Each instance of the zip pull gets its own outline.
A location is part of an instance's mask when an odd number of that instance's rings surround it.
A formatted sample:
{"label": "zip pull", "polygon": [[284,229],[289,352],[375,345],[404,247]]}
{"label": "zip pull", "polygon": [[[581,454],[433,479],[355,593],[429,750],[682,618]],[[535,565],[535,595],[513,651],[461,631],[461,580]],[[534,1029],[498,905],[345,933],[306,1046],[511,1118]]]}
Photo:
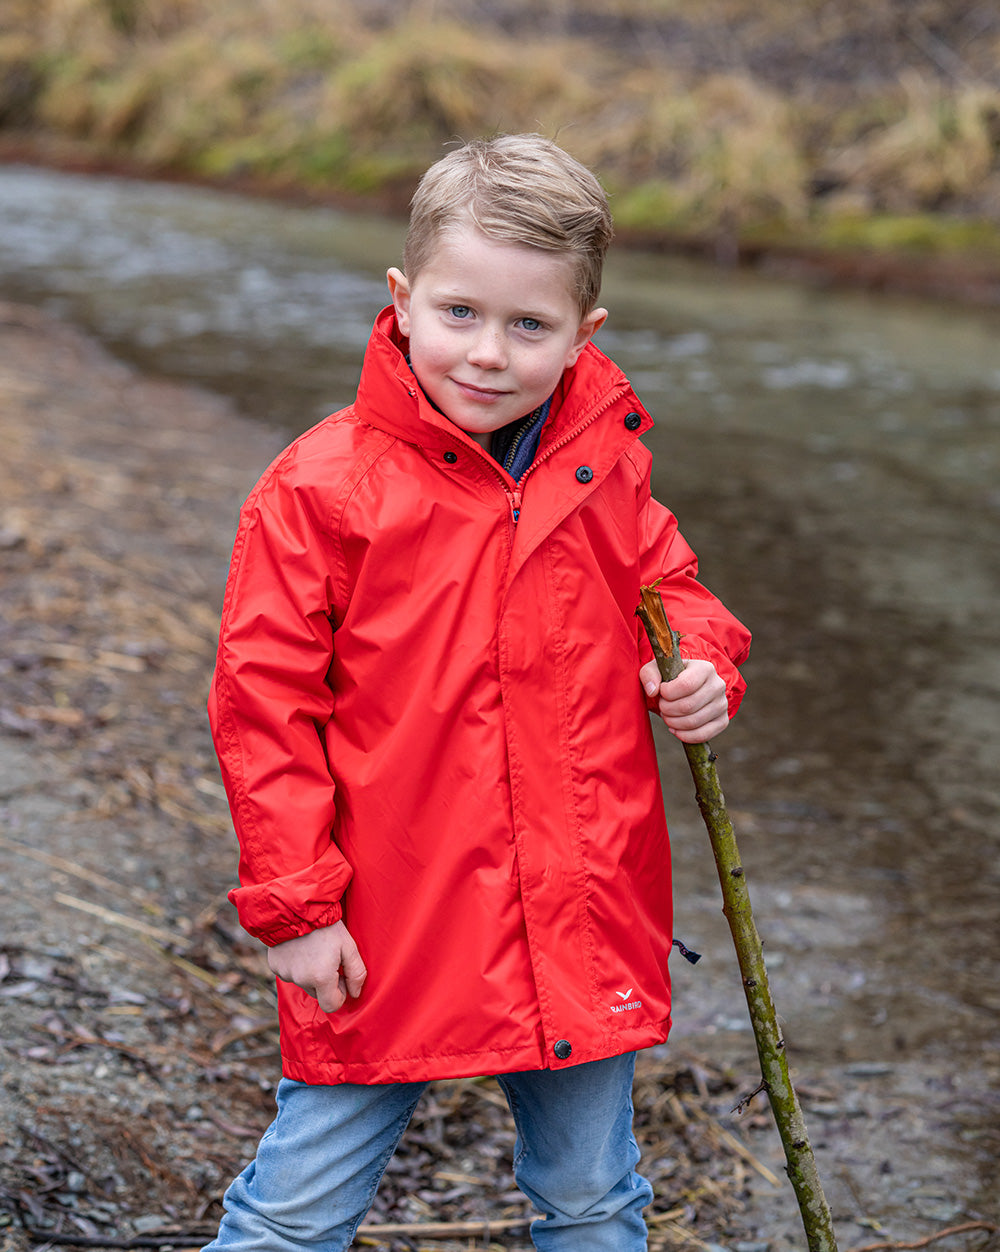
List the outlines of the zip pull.
{"label": "zip pull", "polygon": [[674,938],[672,941],[672,946],[676,947],[681,955],[690,963],[694,964],[701,960],[701,954],[694,951],[688,948],[678,939]]}
{"label": "zip pull", "polygon": [[512,492],[508,491],[508,496],[511,508],[512,518],[515,525],[518,523],[521,506],[521,496],[519,491],[516,490]]}

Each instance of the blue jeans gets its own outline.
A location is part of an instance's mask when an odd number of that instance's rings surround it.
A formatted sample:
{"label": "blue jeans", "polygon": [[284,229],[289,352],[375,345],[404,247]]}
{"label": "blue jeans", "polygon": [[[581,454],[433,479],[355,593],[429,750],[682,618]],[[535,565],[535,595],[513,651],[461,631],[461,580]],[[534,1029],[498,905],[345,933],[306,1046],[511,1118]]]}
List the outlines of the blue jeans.
{"label": "blue jeans", "polygon": [[[373,1201],[378,1184],[427,1084],[311,1086],[282,1078],[277,1093],[278,1115],[261,1139],[257,1156],[229,1187],[224,1198],[225,1212],[217,1238],[203,1252],[298,1252],[311,1247],[327,1252],[347,1250]],[[544,1252],[638,1252],[648,1246],[642,1210],[652,1199],[652,1188],[635,1170],[640,1156],[632,1130],[632,1088],[634,1053],[556,1071],[537,1071],[497,1076],[515,1120],[514,1176],[516,1184],[543,1216],[531,1225],[533,1245]]]}

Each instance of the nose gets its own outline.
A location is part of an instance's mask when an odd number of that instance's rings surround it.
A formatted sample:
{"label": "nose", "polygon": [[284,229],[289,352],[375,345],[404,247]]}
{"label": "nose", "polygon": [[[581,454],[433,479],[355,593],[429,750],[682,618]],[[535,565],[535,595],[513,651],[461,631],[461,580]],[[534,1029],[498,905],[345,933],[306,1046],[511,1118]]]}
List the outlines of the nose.
{"label": "nose", "polygon": [[484,324],[468,347],[467,358],[470,363],[482,369],[504,369],[507,364],[507,350],[504,336],[501,327]]}

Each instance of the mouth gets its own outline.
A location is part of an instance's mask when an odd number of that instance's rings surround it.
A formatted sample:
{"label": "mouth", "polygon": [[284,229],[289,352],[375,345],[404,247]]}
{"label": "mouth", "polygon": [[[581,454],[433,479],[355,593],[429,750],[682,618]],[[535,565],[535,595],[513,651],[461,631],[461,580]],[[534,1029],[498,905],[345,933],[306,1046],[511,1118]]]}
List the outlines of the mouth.
{"label": "mouth", "polygon": [[466,382],[456,379],[451,380],[458,391],[468,398],[481,403],[489,403],[497,401],[505,397],[509,393],[500,389],[479,386],[475,384]]}

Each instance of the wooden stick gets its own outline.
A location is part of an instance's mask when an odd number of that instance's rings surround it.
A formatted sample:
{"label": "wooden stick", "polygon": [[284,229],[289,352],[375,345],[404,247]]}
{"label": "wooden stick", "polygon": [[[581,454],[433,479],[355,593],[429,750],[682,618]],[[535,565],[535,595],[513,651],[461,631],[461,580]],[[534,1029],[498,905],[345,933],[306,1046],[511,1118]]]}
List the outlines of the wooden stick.
{"label": "wooden stick", "polygon": [[[786,1167],[796,1195],[810,1252],[836,1252],[837,1247],[829,1208],[824,1194],[799,1103],[789,1075],[784,1043],[779,1032],[760,940],[753,917],[745,875],[715,766],[716,757],[707,743],[684,745],[695,786],[696,799],[711,840],[724,902],[723,910],[733,936],[763,1078],[786,1157]],[[636,612],[645,627],[663,681],[670,681],[683,671],[678,635],[671,629],[656,585],[641,588],[641,602]]]}

